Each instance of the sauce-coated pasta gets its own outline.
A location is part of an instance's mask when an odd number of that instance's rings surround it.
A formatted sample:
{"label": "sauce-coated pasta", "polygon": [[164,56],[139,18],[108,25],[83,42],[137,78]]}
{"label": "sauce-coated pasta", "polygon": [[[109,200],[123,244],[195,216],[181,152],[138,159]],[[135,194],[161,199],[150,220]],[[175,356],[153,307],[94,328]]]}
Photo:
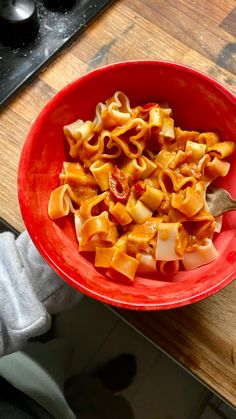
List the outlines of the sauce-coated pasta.
{"label": "sauce-coated pasta", "polygon": [[212,241],[214,232],[219,232],[221,223],[208,210],[206,199],[206,187],[218,177],[227,175],[230,165],[225,159],[235,151],[235,143],[231,141],[221,141],[216,133],[210,132],[185,131],[175,126],[171,108],[154,103],[150,103],[132,108],[128,98],[124,93],[118,91],[103,103],[98,103],[93,121],[78,120],[64,127],[64,133],[69,145],[71,161],[64,162],[60,176],[60,186],[51,193],[48,210],[50,218],[54,220],[74,212],[75,228],[80,252],[95,252],[95,266],[106,269],[106,274],[111,277],[126,278],[132,282],[136,274],[151,274],[158,272],[168,275],[177,273],[180,269],[191,270],[215,260],[218,254]]}

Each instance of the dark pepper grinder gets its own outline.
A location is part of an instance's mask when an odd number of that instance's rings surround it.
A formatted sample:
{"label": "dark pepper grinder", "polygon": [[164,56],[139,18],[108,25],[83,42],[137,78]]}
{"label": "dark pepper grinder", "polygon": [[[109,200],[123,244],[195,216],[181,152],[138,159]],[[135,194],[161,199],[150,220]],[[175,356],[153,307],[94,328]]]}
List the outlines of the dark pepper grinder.
{"label": "dark pepper grinder", "polygon": [[0,0],[0,39],[4,45],[11,47],[18,47],[28,43],[34,39],[38,32],[39,28],[36,5],[33,0]]}

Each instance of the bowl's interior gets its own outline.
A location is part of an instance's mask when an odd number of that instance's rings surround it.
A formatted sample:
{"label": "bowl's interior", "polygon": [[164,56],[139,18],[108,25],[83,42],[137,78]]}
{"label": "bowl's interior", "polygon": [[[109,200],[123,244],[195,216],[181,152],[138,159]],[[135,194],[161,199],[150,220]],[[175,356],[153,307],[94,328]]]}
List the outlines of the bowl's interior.
{"label": "bowl's interior", "polygon": [[[26,226],[35,244],[45,259],[65,280],[85,293],[108,303],[124,307],[142,309],[157,309],[174,307],[196,301],[220,289],[233,279],[236,265],[236,214],[232,212],[225,216],[223,230],[214,241],[220,253],[219,259],[210,264],[189,272],[181,272],[170,278],[149,279],[137,277],[132,285],[117,283],[107,278],[92,265],[93,258],[79,253],[72,218],[68,217],[55,222],[49,219],[47,210],[50,192],[59,185],[59,175],[63,161],[67,159],[65,142],[63,134],[63,126],[78,119],[93,119],[96,104],[111,96],[117,90],[123,91],[131,99],[131,105],[143,104],[147,102],[167,101],[172,109],[175,123],[183,129],[209,131],[216,130],[224,140],[235,140],[235,124],[236,120],[235,97],[216,82],[199,73],[175,64],[156,62],[127,62],[108,66],[97,70],[74,82],[57,94],[44,109],[34,123],[24,145],[19,167],[18,182],[20,206]],[[236,173],[236,164],[232,164],[229,174],[222,184],[236,196],[234,181]]]}

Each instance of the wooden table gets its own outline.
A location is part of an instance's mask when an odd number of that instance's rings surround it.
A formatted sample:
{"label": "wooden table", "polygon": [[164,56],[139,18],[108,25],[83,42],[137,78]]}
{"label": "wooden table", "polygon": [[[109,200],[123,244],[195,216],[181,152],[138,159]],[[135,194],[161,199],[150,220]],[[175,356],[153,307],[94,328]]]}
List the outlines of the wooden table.
{"label": "wooden table", "polygon": [[[166,59],[190,65],[213,76],[236,94],[236,3],[232,0],[120,0],[111,5],[102,16],[91,25],[75,43],[69,48],[19,96],[0,115],[0,216],[21,232],[24,228],[18,204],[16,185],[17,168],[21,149],[30,126],[34,119],[45,104],[55,93],[69,82],[98,66],[120,60],[141,58],[154,59]],[[229,402],[236,408],[236,281],[222,291],[206,300],[187,307],[166,312],[151,312],[147,313],[118,310],[119,314],[125,318],[141,332]]]}

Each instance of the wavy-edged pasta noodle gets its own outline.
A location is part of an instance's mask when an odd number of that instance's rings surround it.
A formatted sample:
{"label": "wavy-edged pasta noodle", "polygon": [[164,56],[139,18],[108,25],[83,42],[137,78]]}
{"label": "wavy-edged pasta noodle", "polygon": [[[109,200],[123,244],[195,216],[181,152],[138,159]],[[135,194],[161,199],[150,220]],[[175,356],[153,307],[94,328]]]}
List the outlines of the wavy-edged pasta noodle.
{"label": "wavy-edged pasta noodle", "polygon": [[188,141],[198,142],[199,132],[195,131],[191,131],[183,130],[179,127],[175,127],[175,137],[177,148],[177,149],[181,150],[185,150],[185,146],[187,141],[190,140]]}
{"label": "wavy-edged pasta noodle", "polygon": [[102,142],[101,136],[97,133],[95,133],[92,137],[83,141],[81,153],[83,155],[87,157],[82,157],[82,159],[86,161],[92,159],[93,161],[96,155],[96,157],[99,156],[101,153],[102,148],[103,150],[104,145]]}
{"label": "wavy-edged pasta noodle", "polygon": [[199,242],[203,241],[202,240],[207,238],[212,239],[213,235],[215,231],[216,224],[215,221],[211,220],[207,220],[200,223],[196,223],[197,228],[195,229],[197,238],[198,238]]}
{"label": "wavy-edged pasta noodle", "polygon": [[111,134],[108,130],[105,130],[101,132],[100,137],[100,145],[101,147],[98,152],[101,158],[104,159],[114,159],[118,158],[121,154],[122,153],[122,149],[119,144],[113,141]]}
{"label": "wavy-edged pasta noodle", "polygon": [[132,282],[137,272],[146,275],[158,272],[168,276],[174,274],[180,269],[192,269],[210,262],[216,258],[217,252],[212,243],[215,234],[221,231],[222,217],[213,217],[209,210],[206,200],[206,190],[208,185],[218,177],[227,175],[231,164],[225,159],[235,151],[235,143],[231,141],[222,141],[215,132],[186,131],[174,126],[174,121],[171,116],[172,111],[167,104],[149,103],[143,106],[131,107],[129,99],[123,92],[117,91],[113,96],[97,104],[93,121],[78,120],[64,127],[64,132],[70,147],[70,155],[75,161],[64,161],[60,177],[60,186],[51,192],[48,208],[48,214],[53,220],[74,212],[74,224],[80,252],[95,252],[95,267],[106,269],[107,275],[116,280],[126,278]]}
{"label": "wavy-edged pasta noodle", "polygon": [[115,166],[110,162],[106,162],[99,160],[95,162],[90,166],[90,171],[91,171],[94,177],[94,178],[102,191],[110,190],[109,189],[109,175]]}
{"label": "wavy-edged pasta noodle", "polygon": [[158,179],[158,175],[157,168],[149,177],[143,180],[144,184],[144,185],[148,185],[154,187],[158,189],[160,189],[160,185]]}
{"label": "wavy-edged pasta noodle", "polygon": [[137,161],[141,162],[144,168],[144,170],[141,175],[141,179],[145,179],[151,175],[155,170],[157,167],[155,163],[150,159],[149,159],[145,156],[143,155],[137,159],[139,160]]}
{"label": "wavy-edged pasta noodle", "polygon": [[131,255],[135,255],[137,252],[144,251],[148,253],[149,253],[149,247],[150,243],[155,236],[156,236],[158,223],[162,220],[158,218],[151,218],[143,224],[141,225],[137,225],[131,226],[130,232],[128,233],[127,238],[127,250]]}
{"label": "wavy-edged pasta noodle", "polygon": [[133,188],[131,188],[130,193],[128,200],[126,204],[126,208],[129,213],[129,209],[133,207],[137,202],[136,196],[135,192]]}
{"label": "wavy-edged pasta noodle", "polygon": [[178,150],[173,160],[169,165],[169,168],[174,170],[175,169],[179,166],[187,161],[191,158],[192,158],[192,152],[188,152],[188,153],[181,150]]}
{"label": "wavy-edged pasta noodle", "polygon": [[149,113],[148,130],[148,134],[149,138],[150,138],[157,133],[161,131],[161,129],[163,126],[165,116],[164,112],[162,108],[158,106],[155,106],[150,109]]}
{"label": "wavy-edged pasta noodle", "polygon": [[115,113],[116,111],[119,118],[120,114],[120,113],[125,114],[129,114],[130,117],[133,113],[133,109],[131,108],[129,98],[124,93],[120,91],[116,91],[114,95],[114,96],[107,100],[109,110],[110,109],[112,109]]}
{"label": "wavy-edged pasta noodle", "polygon": [[94,265],[97,267],[104,268],[109,268],[114,257],[118,249],[114,247],[109,248],[103,247],[96,247],[95,252],[95,261]]}
{"label": "wavy-edged pasta noodle", "polygon": [[197,168],[198,172],[204,174],[205,172],[205,168],[209,163],[211,160],[210,156],[207,154],[205,155],[199,160],[197,164]]}
{"label": "wavy-edged pasta noodle", "polygon": [[115,245],[116,242],[118,237],[118,233],[117,228],[115,224],[109,220],[109,231],[106,233],[101,233],[100,236],[100,240],[104,243],[111,246]]}
{"label": "wavy-edged pasta noodle", "polygon": [[63,162],[62,172],[59,176],[61,184],[68,184],[72,187],[75,187],[80,185],[96,187],[97,190],[97,184],[90,172],[89,173],[85,171],[81,164],[77,162]]}
{"label": "wavy-edged pasta noodle", "polygon": [[185,249],[187,245],[187,234],[184,229],[181,223],[159,223],[158,226],[157,242],[156,253],[156,260],[165,261],[183,260]]}
{"label": "wavy-edged pasta noodle", "polygon": [[132,281],[133,281],[137,270],[138,269],[139,263],[137,259],[123,252],[118,250],[115,254],[111,262],[110,267],[110,268],[126,277]]}
{"label": "wavy-edged pasta noodle", "polygon": [[79,240],[79,252],[95,252],[96,248],[99,247],[110,248],[111,245],[110,242],[105,241],[101,240],[101,238],[99,234],[97,236],[96,234],[86,243],[82,242],[82,240]]}
{"label": "wavy-edged pasta noodle", "polygon": [[205,219],[207,220],[196,220],[189,225],[189,222],[183,223],[185,229],[190,231],[189,232],[191,236],[191,237],[188,243],[186,250],[188,252],[196,246],[201,245],[206,238],[212,239],[215,229],[215,224],[214,220],[209,220]]}
{"label": "wavy-edged pasta noodle", "polygon": [[197,245],[194,251],[185,253],[184,258],[182,262],[186,270],[191,270],[199,267],[200,266],[207,264],[213,261],[217,258],[218,254],[218,252],[210,239],[206,239],[204,245],[198,246]]}
{"label": "wavy-edged pasta noodle", "polygon": [[121,169],[124,174],[126,174],[129,179],[131,179],[131,181],[140,179],[146,167],[146,165],[143,159],[141,158],[137,158],[139,159],[132,158],[134,159],[128,159],[122,164]]}
{"label": "wavy-edged pasta noodle", "polygon": [[212,132],[203,132],[205,133],[200,133],[198,137],[198,142],[201,143],[206,144],[208,148],[214,145],[219,142],[219,137],[216,133]]}
{"label": "wavy-edged pasta noodle", "polygon": [[[109,220],[108,213],[107,211],[103,211],[100,215],[92,217],[84,221],[79,212],[76,213],[75,221],[77,224],[76,228],[77,238],[79,242],[80,246],[80,251],[95,251],[96,247],[108,247],[112,246],[117,242],[118,236],[118,232],[116,227],[114,223]],[[82,220],[82,226],[80,225]]]}
{"label": "wavy-edged pasta noodle", "polygon": [[152,211],[145,205],[139,200],[135,203],[135,205],[128,207],[128,211],[130,215],[137,224],[142,224],[146,222],[152,215],[153,211]]}
{"label": "wavy-edged pasta noodle", "polygon": [[112,139],[120,146],[127,157],[132,158],[136,158],[140,157],[144,149],[147,133],[147,123],[140,118],[134,118],[130,120],[124,125],[116,127],[111,133]]}
{"label": "wavy-edged pasta noodle", "polygon": [[130,108],[130,103],[128,98],[123,92],[117,91],[111,98],[106,101],[106,107],[102,112],[102,116],[103,124],[104,124],[106,128],[111,128],[118,125],[121,125],[127,122],[133,114],[133,111],[131,107]]}
{"label": "wavy-edged pasta noodle", "polygon": [[155,163],[159,169],[160,170],[162,170],[168,167],[174,160],[176,156],[176,152],[174,151],[170,151],[163,149],[164,150],[160,150],[155,159]]}
{"label": "wavy-edged pasta noodle", "polygon": [[186,143],[185,151],[187,152],[191,152],[193,160],[199,160],[204,156],[206,152],[206,147],[208,147],[204,144],[198,143],[191,141],[188,140]]}
{"label": "wavy-edged pasta noodle", "polygon": [[164,137],[172,139],[176,139],[175,138],[174,121],[173,118],[169,117],[165,117],[163,121],[163,122],[160,133]]}
{"label": "wavy-edged pasta noodle", "polygon": [[147,185],[146,188],[145,192],[141,195],[140,199],[142,203],[146,205],[151,211],[155,211],[160,205],[163,199],[163,192],[160,190],[151,186]]}
{"label": "wavy-edged pasta noodle", "polygon": [[59,177],[60,179],[60,183],[66,185],[70,186],[70,196],[77,205],[79,205],[85,200],[90,197],[96,196],[98,192],[98,186],[94,178],[91,173],[86,172],[80,164],[81,163],[68,162],[64,162],[63,165],[62,172]]}
{"label": "wavy-edged pasta noodle", "polygon": [[[87,242],[85,244],[82,238],[82,232],[81,232],[84,220],[83,221],[81,217],[80,216],[77,211],[75,214],[75,226],[76,234],[79,245],[79,251],[82,252],[94,252],[99,248],[106,249],[106,252],[110,252],[109,251],[114,240],[110,240],[111,238],[111,234],[109,238],[109,232],[107,235],[106,233],[96,234]],[[114,238],[114,239],[117,238],[117,234]]]}
{"label": "wavy-edged pasta noodle", "polygon": [[199,212],[203,207],[205,203],[205,189],[203,184],[200,182],[193,187],[188,187],[184,190],[177,193],[173,193],[171,196],[171,206],[177,209],[185,215],[190,218]]}
{"label": "wavy-edged pasta noodle", "polygon": [[176,184],[174,184],[175,191],[178,191],[183,190],[189,187],[192,188],[196,188],[197,181],[196,180],[193,176],[188,176],[190,177],[181,177],[177,178]]}
{"label": "wavy-edged pasta noodle", "polygon": [[169,169],[166,169],[162,170],[158,177],[158,179],[162,192],[167,193],[171,193],[175,191],[176,192],[185,189],[191,188],[191,189],[195,186],[196,182],[196,179],[192,176],[186,177],[174,172],[173,170]]}
{"label": "wavy-edged pasta noodle", "polygon": [[222,141],[224,142],[217,143],[214,145],[208,148],[207,151],[208,152],[210,156],[216,157],[220,159],[225,159],[223,158],[227,157],[232,154],[235,150],[235,143],[231,141]]}
{"label": "wavy-edged pasta noodle", "polygon": [[171,207],[168,213],[168,218],[169,222],[173,223],[178,222],[182,224],[183,222],[188,221],[188,217],[187,217],[181,212],[175,208]]}
{"label": "wavy-edged pasta noodle", "polygon": [[79,156],[79,150],[80,146],[83,142],[84,141],[89,139],[92,138],[93,134],[94,125],[91,121],[87,121],[85,122],[81,120],[78,120],[73,123],[65,126],[64,127],[64,133],[67,139],[70,146],[70,156],[73,158],[78,158]]}
{"label": "wavy-edged pasta noodle", "polygon": [[122,170],[132,181],[140,179],[144,179],[151,175],[156,168],[157,167],[155,163],[151,160],[144,156],[142,156],[136,159],[128,159],[122,164],[121,168]]}
{"label": "wavy-edged pasta noodle", "polygon": [[148,245],[148,246],[145,251],[147,251],[145,252],[151,255],[155,258],[156,250],[156,241],[157,243],[156,237],[151,240],[150,241]]}
{"label": "wavy-edged pasta noodle", "polygon": [[82,185],[75,188],[73,187],[70,188],[73,190],[74,194],[76,197],[76,201],[77,207],[81,205],[85,200],[92,197],[97,196],[98,190],[98,188],[91,187],[86,185],[84,186]]}
{"label": "wavy-edged pasta noodle", "polygon": [[161,189],[164,194],[171,193],[175,191],[176,189],[176,181],[177,181],[175,173],[170,169],[166,169],[161,171],[158,177],[158,181]]}
{"label": "wavy-edged pasta noodle", "polygon": [[165,116],[165,117],[169,117],[172,116],[172,109],[169,107],[168,102],[164,101],[166,102],[162,102],[159,104],[162,109]]}
{"label": "wavy-edged pasta noodle", "polygon": [[208,210],[206,204],[204,204],[203,208],[192,217],[191,220],[192,222],[203,221],[214,221],[214,217],[212,215]]}
{"label": "wavy-edged pasta noodle", "polygon": [[125,253],[127,252],[127,243],[128,233],[125,233],[119,237],[114,247],[121,251]]}
{"label": "wavy-edged pasta noodle", "polygon": [[105,211],[100,214],[100,215],[92,217],[88,219],[86,219],[82,226],[81,231],[81,243],[82,245],[87,244],[96,234],[96,236],[102,234],[108,234],[110,226],[110,223],[108,217],[108,213]]}
{"label": "wavy-edged pasta noodle", "polygon": [[179,270],[179,260],[174,260],[172,261],[162,261],[158,262],[159,268],[161,273],[168,276],[168,275],[172,275],[176,274]]}
{"label": "wavy-edged pasta noodle", "polygon": [[[95,234],[86,244],[82,239],[82,228],[84,221],[81,217],[79,213],[79,211],[78,211],[74,214],[74,218],[76,235],[79,245],[79,251],[82,252],[93,252],[96,250],[97,246],[102,246],[108,248],[111,244],[109,240],[102,240],[102,234],[104,234],[104,233],[99,234]],[[107,235],[108,234],[105,234],[106,239]]]}
{"label": "wavy-edged pasta noodle", "polygon": [[100,203],[106,199],[108,195],[108,192],[104,192],[104,193],[89,198],[82,203],[79,210],[80,215],[84,220],[88,219],[92,217],[92,212],[95,207]]}
{"label": "wavy-edged pasta noodle", "polygon": [[51,192],[50,198],[48,206],[48,213],[51,219],[54,220],[61,217],[65,216],[69,214],[69,212],[76,212],[71,201],[76,201],[77,200],[69,185],[62,185]]}
{"label": "wavy-edged pasta noodle", "polygon": [[112,260],[117,251],[119,251],[123,253],[127,253],[127,234],[124,234],[118,238],[113,246],[108,248],[109,247],[102,247],[100,242],[100,246],[95,248],[95,266],[98,267],[105,268],[109,268]]}
{"label": "wavy-edged pasta noodle", "polygon": [[137,273],[142,274],[146,274],[155,273],[156,271],[156,262],[155,258],[152,255],[142,252],[136,254],[136,259],[138,260],[139,264],[137,271]]}
{"label": "wavy-edged pasta noodle", "polygon": [[110,191],[107,191],[104,199],[104,203],[108,209],[109,208],[115,203],[111,193]]}
{"label": "wavy-edged pasta noodle", "polygon": [[148,159],[154,162],[156,155],[157,154],[153,151],[149,149],[145,148],[142,155],[143,156],[147,157]]}
{"label": "wavy-edged pasta noodle", "polygon": [[132,221],[132,219],[127,210],[125,205],[124,205],[119,202],[117,202],[117,203],[111,206],[110,205],[109,211],[115,218],[119,224],[123,226],[131,223]]}
{"label": "wavy-edged pasta noodle", "polygon": [[106,106],[104,103],[100,102],[99,102],[96,107],[94,120],[93,121],[94,128],[94,132],[101,132],[101,131],[103,127],[103,125],[102,114],[104,110],[105,112]]}
{"label": "wavy-edged pasta noodle", "polygon": [[207,164],[205,168],[205,175],[207,180],[211,182],[217,178],[217,177],[221,176],[223,177],[227,175],[230,168],[230,163],[219,159],[216,157],[214,157],[212,161]]}

